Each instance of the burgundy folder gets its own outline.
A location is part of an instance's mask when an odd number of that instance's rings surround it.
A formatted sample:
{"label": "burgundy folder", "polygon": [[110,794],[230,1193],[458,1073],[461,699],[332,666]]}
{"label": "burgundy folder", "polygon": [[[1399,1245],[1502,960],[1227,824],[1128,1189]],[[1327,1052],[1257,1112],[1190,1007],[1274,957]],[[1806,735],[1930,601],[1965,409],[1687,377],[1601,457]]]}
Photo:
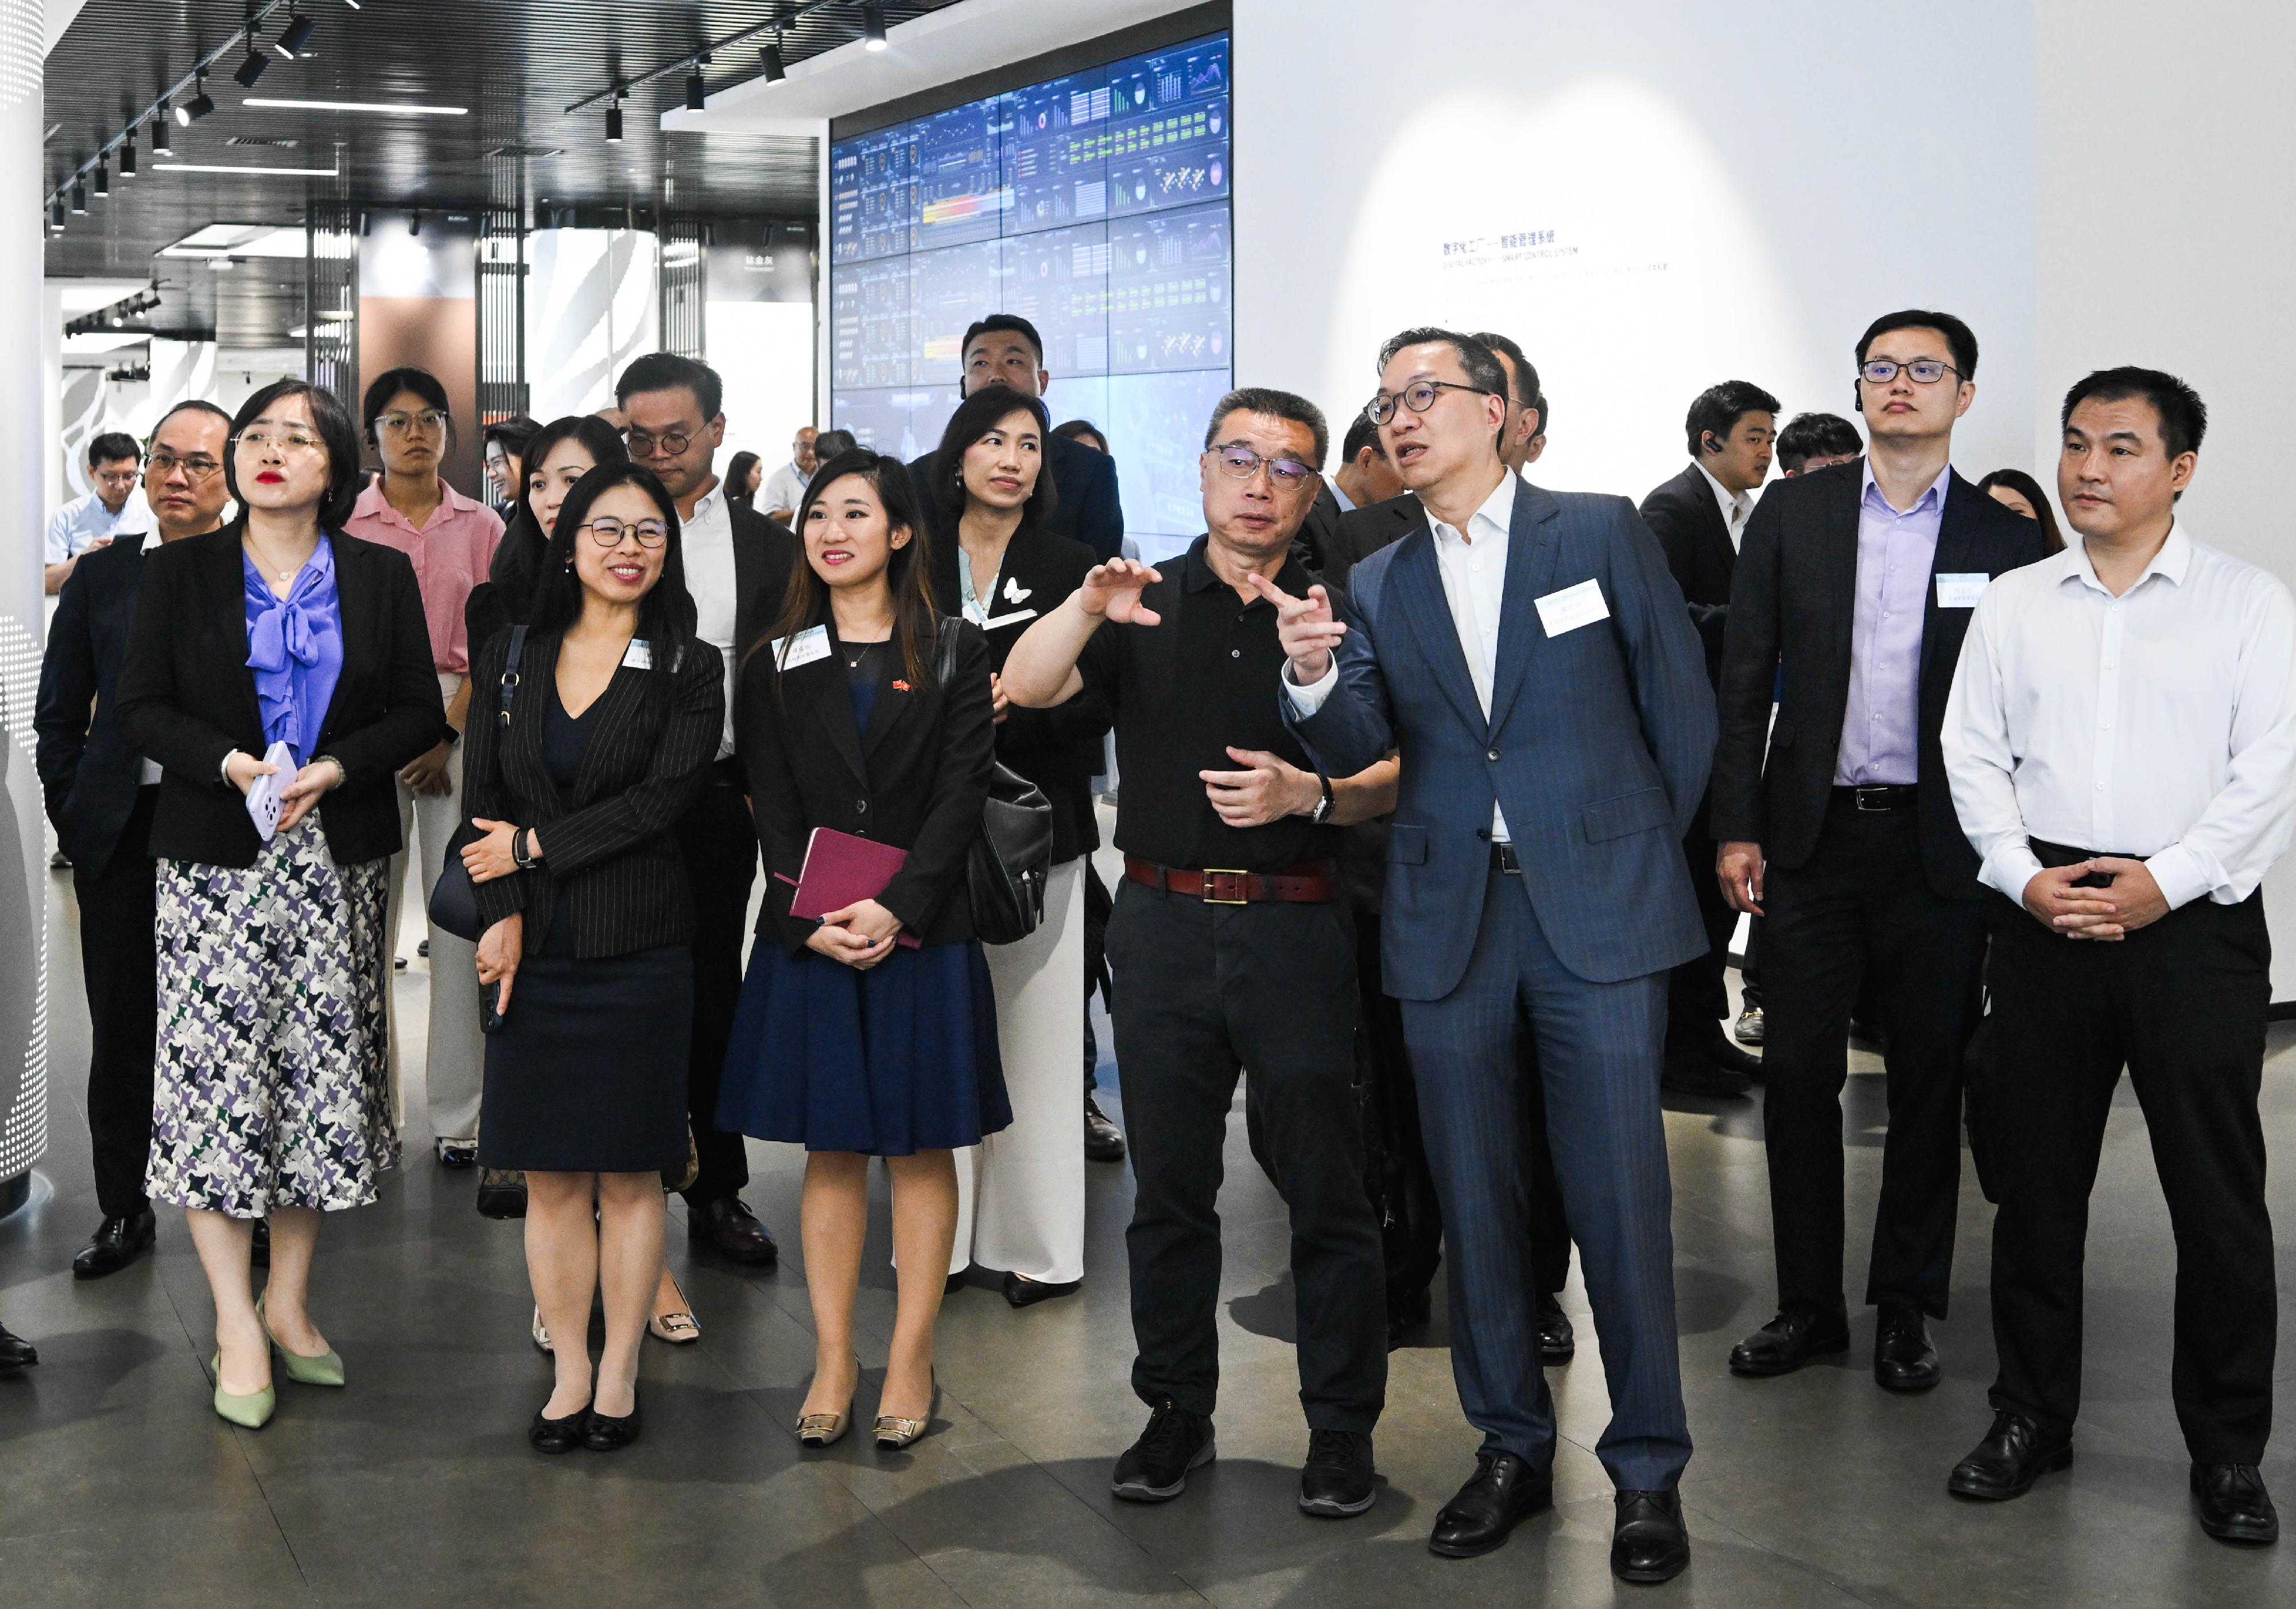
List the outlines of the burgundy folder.
{"label": "burgundy folder", "polygon": [[[829,829],[816,827],[809,836],[807,853],[790,907],[792,916],[815,920],[861,900],[873,899],[882,893],[906,862],[907,851],[887,844]],[[906,928],[897,933],[897,945],[920,948],[922,941]]]}

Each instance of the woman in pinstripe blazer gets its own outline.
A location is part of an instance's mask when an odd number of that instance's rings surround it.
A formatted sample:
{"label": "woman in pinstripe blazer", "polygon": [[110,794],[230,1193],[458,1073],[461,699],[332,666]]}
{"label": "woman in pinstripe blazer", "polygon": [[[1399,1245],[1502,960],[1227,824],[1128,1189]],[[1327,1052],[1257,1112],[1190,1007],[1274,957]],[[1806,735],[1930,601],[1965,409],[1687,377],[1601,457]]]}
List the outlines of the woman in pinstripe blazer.
{"label": "woman in pinstripe blazer", "polygon": [[[623,462],[599,465],[576,484],[558,513],[515,671],[507,664],[516,633],[496,636],[474,663],[477,710],[466,739],[464,794],[481,837],[464,850],[483,923],[477,967],[499,1020],[488,1043],[480,1148],[482,1165],[527,1171],[529,1269],[556,1366],[556,1387],[529,1431],[543,1452],[625,1447],[638,1435],[637,1353],[662,1267],[662,1170],[682,1170],[686,1158],[685,1082],[693,1004],[691,886],[672,832],[715,753],[724,717],[720,655],[696,637],[672,499],[650,470]],[[592,1286],[603,1290],[608,1333],[594,1382],[586,1342]]]}

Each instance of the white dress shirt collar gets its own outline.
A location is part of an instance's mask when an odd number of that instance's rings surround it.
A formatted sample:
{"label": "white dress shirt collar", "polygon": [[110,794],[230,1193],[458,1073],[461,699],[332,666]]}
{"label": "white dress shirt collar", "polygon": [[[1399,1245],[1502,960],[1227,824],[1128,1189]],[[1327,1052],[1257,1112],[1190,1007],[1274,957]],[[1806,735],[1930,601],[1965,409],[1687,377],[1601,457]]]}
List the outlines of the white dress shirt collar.
{"label": "white dress shirt collar", "polygon": [[1325,481],[1342,513],[1353,512],[1357,505],[1351,500],[1333,477],[1325,476]]}
{"label": "white dress shirt collar", "polygon": [[1464,533],[1436,518],[1430,509],[1428,515],[1430,526],[1439,545],[1447,542],[1455,544],[1464,542],[1472,547],[1473,538],[1488,530],[1501,537],[1510,532],[1513,509],[1520,482],[1513,470],[1504,470],[1500,482],[1483,504],[1471,515]]}
{"label": "white dress shirt collar", "polygon": [[1750,516],[1753,505],[1751,495],[1745,492],[1731,493],[1702,464],[1693,460],[1692,464],[1704,479],[1715,497],[1734,548],[1739,544],[1746,519]]}
{"label": "white dress shirt collar", "polygon": [[[2179,521],[2172,521],[2170,532],[2135,583],[2121,596],[2130,595],[2157,575],[2181,587],[2192,564],[2194,542]],[[2077,539],[2056,556],[2064,562],[2064,575],[2079,579],[2085,585],[2099,592],[2112,595],[2096,575],[2084,540]]]}

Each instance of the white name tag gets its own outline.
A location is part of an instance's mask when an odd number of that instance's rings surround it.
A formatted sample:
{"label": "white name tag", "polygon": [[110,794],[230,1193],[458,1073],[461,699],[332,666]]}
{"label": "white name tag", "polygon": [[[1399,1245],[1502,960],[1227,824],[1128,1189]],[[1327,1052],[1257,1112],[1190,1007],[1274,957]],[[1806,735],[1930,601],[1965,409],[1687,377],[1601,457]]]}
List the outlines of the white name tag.
{"label": "white name tag", "polygon": [[629,643],[621,663],[621,667],[643,669],[652,669],[652,664],[650,644],[646,639],[634,639]]}
{"label": "white name tag", "polygon": [[1975,607],[1990,578],[1987,573],[1940,573],[1935,577],[1937,605],[1941,609],[1964,609]]}
{"label": "white name tag", "polygon": [[827,657],[830,652],[824,627],[817,626],[808,630],[775,641],[769,650],[778,666],[784,671],[797,669]]}
{"label": "white name tag", "polygon": [[1567,632],[1610,618],[1610,614],[1596,579],[1590,579],[1538,598],[1536,603],[1546,636],[1551,639]]}

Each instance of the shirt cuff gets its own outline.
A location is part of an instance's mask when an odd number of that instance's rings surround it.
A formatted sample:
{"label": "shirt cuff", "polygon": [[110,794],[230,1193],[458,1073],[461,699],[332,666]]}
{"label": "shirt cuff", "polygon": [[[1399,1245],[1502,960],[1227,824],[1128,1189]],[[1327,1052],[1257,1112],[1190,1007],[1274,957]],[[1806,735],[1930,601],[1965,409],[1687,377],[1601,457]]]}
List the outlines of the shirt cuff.
{"label": "shirt cuff", "polygon": [[2044,868],[2024,835],[2013,833],[2000,840],[1980,866],[1979,880],[2021,907],[2024,889]]}
{"label": "shirt cuff", "polygon": [[2172,910],[2208,894],[2219,882],[2204,854],[2179,841],[2144,861]]}
{"label": "shirt cuff", "polygon": [[240,751],[234,749],[226,751],[219,768],[219,776],[227,785],[231,784],[229,767],[230,760]]}
{"label": "shirt cuff", "polygon": [[1292,664],[1287,661],[1280,678],[1285,694],[1296,712],[1302,718],[1313,717],[1323,706],[1337,685],[1336,654],[1329,659],[1324,675],[1311,685],[1302,686],[1293,681]]}

